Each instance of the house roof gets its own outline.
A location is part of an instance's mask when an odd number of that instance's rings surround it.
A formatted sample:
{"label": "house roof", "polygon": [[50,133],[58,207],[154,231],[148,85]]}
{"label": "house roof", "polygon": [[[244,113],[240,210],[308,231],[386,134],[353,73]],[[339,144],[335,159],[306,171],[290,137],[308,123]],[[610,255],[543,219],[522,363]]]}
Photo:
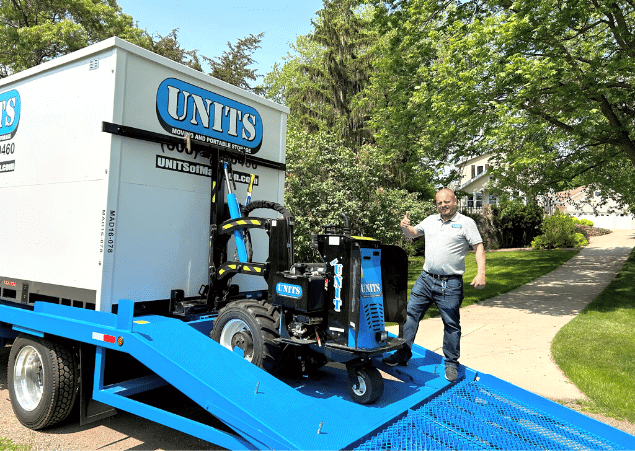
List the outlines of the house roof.
{"label": "house roof", "polygon": [[480,179],[486,176],[488,172],[488,170],[484,170],[483,172],[477,175],[466,182],[460,185],[458,189],[461,190],[474,183]]}
{"label": "house roof", "polygon": [[489,152],[488,152],[460,161],[459,166],[462,166],[470,164],[474,161],[477,160],[485,158],[487,161],[491,155]]}
{"label": "house roof", "polygon": [[560,203],[564,202],[568,200],[572,200],[577,197],[580,197],[585,190],[586,186],[581,186],[574,189],[563,191],[557,192],[555,195],[556,202],[560,202]]}

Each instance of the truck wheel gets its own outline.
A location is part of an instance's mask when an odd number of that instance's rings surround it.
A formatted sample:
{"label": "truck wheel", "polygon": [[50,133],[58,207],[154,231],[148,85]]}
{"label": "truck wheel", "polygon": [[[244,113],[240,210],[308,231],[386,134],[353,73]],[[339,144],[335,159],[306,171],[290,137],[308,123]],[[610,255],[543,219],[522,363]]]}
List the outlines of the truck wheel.
{"label": "truck wheel", "polygon": [[354,401],[360,404],[369,404],[374,402],[382,396],[384,389],[384,384],[383,379],[379,371],[373,367],[361,367],[356,369],[357,378],[358,378],[357,386],[349,385],[349,394]]}
{"label": "truck wheel", "polygon": [[31,429],[38,430],[52,425],[62,421],[67,417],[74,405],[78,391],[79,379],[79,371],[76,357],[73,350],[62,345],[42,338],[20,335],[14,342],[10,352],[8,368],[8,381],[10,398],[14,414],[23,425]]}
{"label": "truck wheel", "polygon": [[231,303],[222,309],[214,322],[210,337],[229,350],[233,350],[237,347],[243,350],[245,359],[270,373],[274,374],[278,371],[281,354],[281,350],[274,340],[279,337],[276,326],[279,320],[279,313],[276,308],[261,301],[243,299]]}

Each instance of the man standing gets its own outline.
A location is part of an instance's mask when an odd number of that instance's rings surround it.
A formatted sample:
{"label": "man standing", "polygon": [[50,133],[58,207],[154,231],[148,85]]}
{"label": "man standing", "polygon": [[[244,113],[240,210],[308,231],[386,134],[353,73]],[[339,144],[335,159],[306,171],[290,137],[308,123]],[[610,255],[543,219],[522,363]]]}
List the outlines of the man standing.
{"label": "man standing", "polygon": [[394,366],[400,365],[405,366],[412,355],[411,349],[413,345],[420,321],[433,303],[438,307],[444,325],[443,348],[445,359],[445,378],[453,383],[458,377],[458,361],[460,354],[460,340],[461,334],[459,309],[463,299],[463,275],[465,271],[465,257],[470,246],[474,247],[478,273],[471,283],[477,290],[485,287],[485,268],[486,258],[481,236],[474,221],[470,218],[457,212],[457,198],[452,190],[445,188],[437,192],[435,198],[439,214],[429,216],[414,227],[410,226],[409,211],[399,223],[406,238],[413,238],[425,234],[425,261],[423,270],[412,289],[407,308],[407,319],[404,329],[405,346],[383,360],[387,365]]}

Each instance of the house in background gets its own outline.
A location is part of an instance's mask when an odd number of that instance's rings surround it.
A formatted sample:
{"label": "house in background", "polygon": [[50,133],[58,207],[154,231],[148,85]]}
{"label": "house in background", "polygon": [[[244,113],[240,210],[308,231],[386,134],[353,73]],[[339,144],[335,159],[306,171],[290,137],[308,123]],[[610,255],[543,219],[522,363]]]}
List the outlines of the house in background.
{"label": "house in background", "polygon": [[496,205],[498,201],[497,197],[490,193],[488,189],[488,183],[490,179],[490,175],[488,174],[490,154],[484,154],[464,161],[460,166],[462,172],[462,176],[458,185],[453,187],[455,191],[463,191],[468,193],[468,195],[459,199],[459,210],[476,211],[482,210],[485,205]]}
{"label": "house in background", "polygon": [[619,206],[615,201],[611,200],[605,203],[602,203],[599,191],[593,191],[584,186],[575,189],[556,193],[555,198],[555,203],[557,211],[571,215],[581,219],[588,219],[592,221],[595,227],[611,229],[635,229],[635,217],[624,208]]}
{"label": "house in background", "polygon": [[[544,196],[537,200],[545,210],[545,214],[552,214],[556,211],[566,213],[581,219],[590,219],[596,227],[611,229],[635,229],[635,216],[629,213],[627,209],[620,207],[614,200],[603,204],[599,192],[593,192],[583,186],[572,190],[559,192],[554,195]],[[459,183],[452,187],[455,191],[462,191],[469,194],[459,198],[459,211],[476,212],[482,212],[485,206],[498,204],[498,198],[489,191],[490,176],[489,171],[489,162],[491,154],[484,154],[464,161],[460,166],[462,175]]]}

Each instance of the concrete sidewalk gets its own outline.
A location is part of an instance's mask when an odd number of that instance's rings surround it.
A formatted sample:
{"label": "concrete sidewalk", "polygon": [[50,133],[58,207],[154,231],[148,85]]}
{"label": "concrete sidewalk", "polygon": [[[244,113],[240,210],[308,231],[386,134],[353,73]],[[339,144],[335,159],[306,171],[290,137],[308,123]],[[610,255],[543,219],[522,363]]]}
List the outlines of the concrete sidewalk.
{"label": "concrete sidewalk", "polygon": [[[584,394],[567,379],[551,358],[550,345],[557,332],[602,292],[620,270],[635,245],[635,230],[615,230],[610,234],[591,238],[590,244],[560,268],[506,294],[461,309],[462,338],[460,363],[477,371],[493,375],[549,399],[568,401],[584,398]],[[443,326],[440,317],[421,321],[415,343],[442,355]],[[397,326],[388,329],[397,335]]]}

